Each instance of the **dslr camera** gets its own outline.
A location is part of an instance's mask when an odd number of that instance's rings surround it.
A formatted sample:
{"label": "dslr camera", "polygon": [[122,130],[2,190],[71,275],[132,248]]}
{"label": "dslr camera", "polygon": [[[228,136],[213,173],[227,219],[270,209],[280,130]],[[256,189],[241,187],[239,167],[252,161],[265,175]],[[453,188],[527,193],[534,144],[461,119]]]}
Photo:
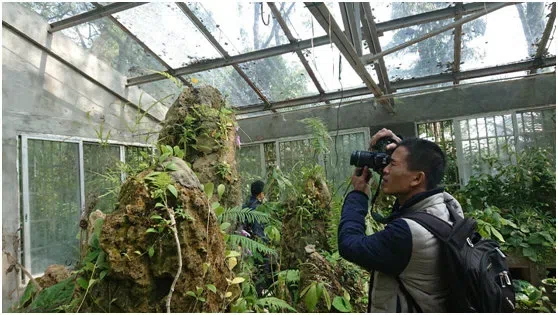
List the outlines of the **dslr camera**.
{"label": "dslr camera", "polygon": [[374,151],[356,151],[352,152],[350,159],[350,165],[360,168],[356,173],[359,177],[362,173],[362,168],[367,165],[369,169],[373,170],[381,175],[383,169],[389,164],[391,160],[390,156],[391,156],[393,150],[387,150],[387,145],[395,142],[395,140],[390,137],[383,137],[378,140],[372,149]]}

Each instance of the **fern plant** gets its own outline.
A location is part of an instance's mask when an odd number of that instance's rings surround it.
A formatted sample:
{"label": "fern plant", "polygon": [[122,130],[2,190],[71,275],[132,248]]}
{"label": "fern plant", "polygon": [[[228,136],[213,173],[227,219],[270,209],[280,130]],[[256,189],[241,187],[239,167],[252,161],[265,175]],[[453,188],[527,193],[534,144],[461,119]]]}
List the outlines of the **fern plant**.
{"label": "fern plant", "polygon": [[327,128],[322,120],[318,118],[306,118],[299,121],[305,124],[308,130],[312,134],[312,138],[311,142],[315,157],[325,154],[329,153],[332,142],[332,139],[328,132]]}
{"label": "fern plant", "polygon": [[277,256],[276,250],[269,247],[264,244],[257,241],[241,235],[231,234],[227,237],[227,242],[233,249],[240,245],[243,249],[248,250],[253,253],[259,253],[263,255],[268,255]]}
{"label": "fern plant", "polygon": [[219,223],[229,222],[233,225],[239,222],[244,222],[251,223],[258,222],[264,224],[271,223],[269,222],[277,223],[275,219],[271,218],[269,214],[248,208],[244,208],[237,206],[238,207],[229,208],[224,210],[223,213],[218,216]]}

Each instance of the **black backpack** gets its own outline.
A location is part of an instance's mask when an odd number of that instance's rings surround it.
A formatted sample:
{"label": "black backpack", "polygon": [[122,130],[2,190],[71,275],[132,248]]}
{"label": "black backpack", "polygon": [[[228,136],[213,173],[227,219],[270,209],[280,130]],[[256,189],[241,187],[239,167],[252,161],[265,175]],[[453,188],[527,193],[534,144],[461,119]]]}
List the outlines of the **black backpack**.
{"label": "black backpack", "polygon": [[[489,312],[494,313],[513,312],[515,307],[515,292],[510,273],[506,263],[506,257],[500,249],[498,243],[493,240],[483,239],[476,231],[477,221],[459,216],[452,207],[447,207],[453,222],[453,226],[438,217],[422,211],[403,215],[403,217],[411,219],[418,223],[443,242],[442,249],[442,254],[444,258],[444,279],[448,279],[450,286],[450,294],[447,300],[447,311],[452,312]],[[402,291],[419,312],[423,312],[404,287],[401,281],[399,281]]]}

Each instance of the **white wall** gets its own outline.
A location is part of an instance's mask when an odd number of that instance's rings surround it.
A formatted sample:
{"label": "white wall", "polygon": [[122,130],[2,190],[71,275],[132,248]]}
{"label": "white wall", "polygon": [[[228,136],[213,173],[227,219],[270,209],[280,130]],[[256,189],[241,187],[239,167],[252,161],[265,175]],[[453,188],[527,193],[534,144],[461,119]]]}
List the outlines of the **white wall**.
{"label": "white wall", "polygon": [[[111,139],[128,142],[144,142],[144,136],[129,133],[123,121],[133,121],[138,109],[123,104],[120,98],[104,89],[54,58],[43,50],[33,45],[26,39],[13,32],[3,25],[2,30],[2,207],[2,234],[3,248],[13,254],[14,236],[19,226],[19,193],[17,171],[17,141],[18,135],[29,133],[51,134],[92,138],[97,138],[95,131],[104,120],[104,130],[111,130]],[[2,3],[2,19],[42,45],[47,47],[84,72],[131,102],[137,103],[141,91],[135,87],[125,88],[126,78],[107,64],[88,53],[58,32],[53,35],[47,33],[48,23],[40,16],[16,3]],[[16,298],[16,277],[13,272],[6,275],[7,261],[3,254],[2,310],[6,311]],[[157,121],[146,117],[142,121],[139,133],[158,130],[159,126]],[[163,120],[167,110],[165,106],[158,104],[148,112],[159,120]],[[147,108],[155,101],[151,96],[143,94],[141,108]]]}

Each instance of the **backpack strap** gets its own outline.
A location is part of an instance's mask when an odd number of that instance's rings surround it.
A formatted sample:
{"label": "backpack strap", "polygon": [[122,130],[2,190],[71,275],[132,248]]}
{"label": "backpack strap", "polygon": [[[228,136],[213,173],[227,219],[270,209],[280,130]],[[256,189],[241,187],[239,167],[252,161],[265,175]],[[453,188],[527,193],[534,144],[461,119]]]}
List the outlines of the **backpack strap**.
{"label": "backpack strap", "polygon": [[[418,211],[403,215],[402,218],[407,218],[412,220],[418,223],[439,239],[445,242],[448,240],[453,228],[449,223],[443,220],[438,217],[423,211]],[[451,215],[458,217],[458,216],[455,212]],[[450,209],[450,213],[452,212]]]}

